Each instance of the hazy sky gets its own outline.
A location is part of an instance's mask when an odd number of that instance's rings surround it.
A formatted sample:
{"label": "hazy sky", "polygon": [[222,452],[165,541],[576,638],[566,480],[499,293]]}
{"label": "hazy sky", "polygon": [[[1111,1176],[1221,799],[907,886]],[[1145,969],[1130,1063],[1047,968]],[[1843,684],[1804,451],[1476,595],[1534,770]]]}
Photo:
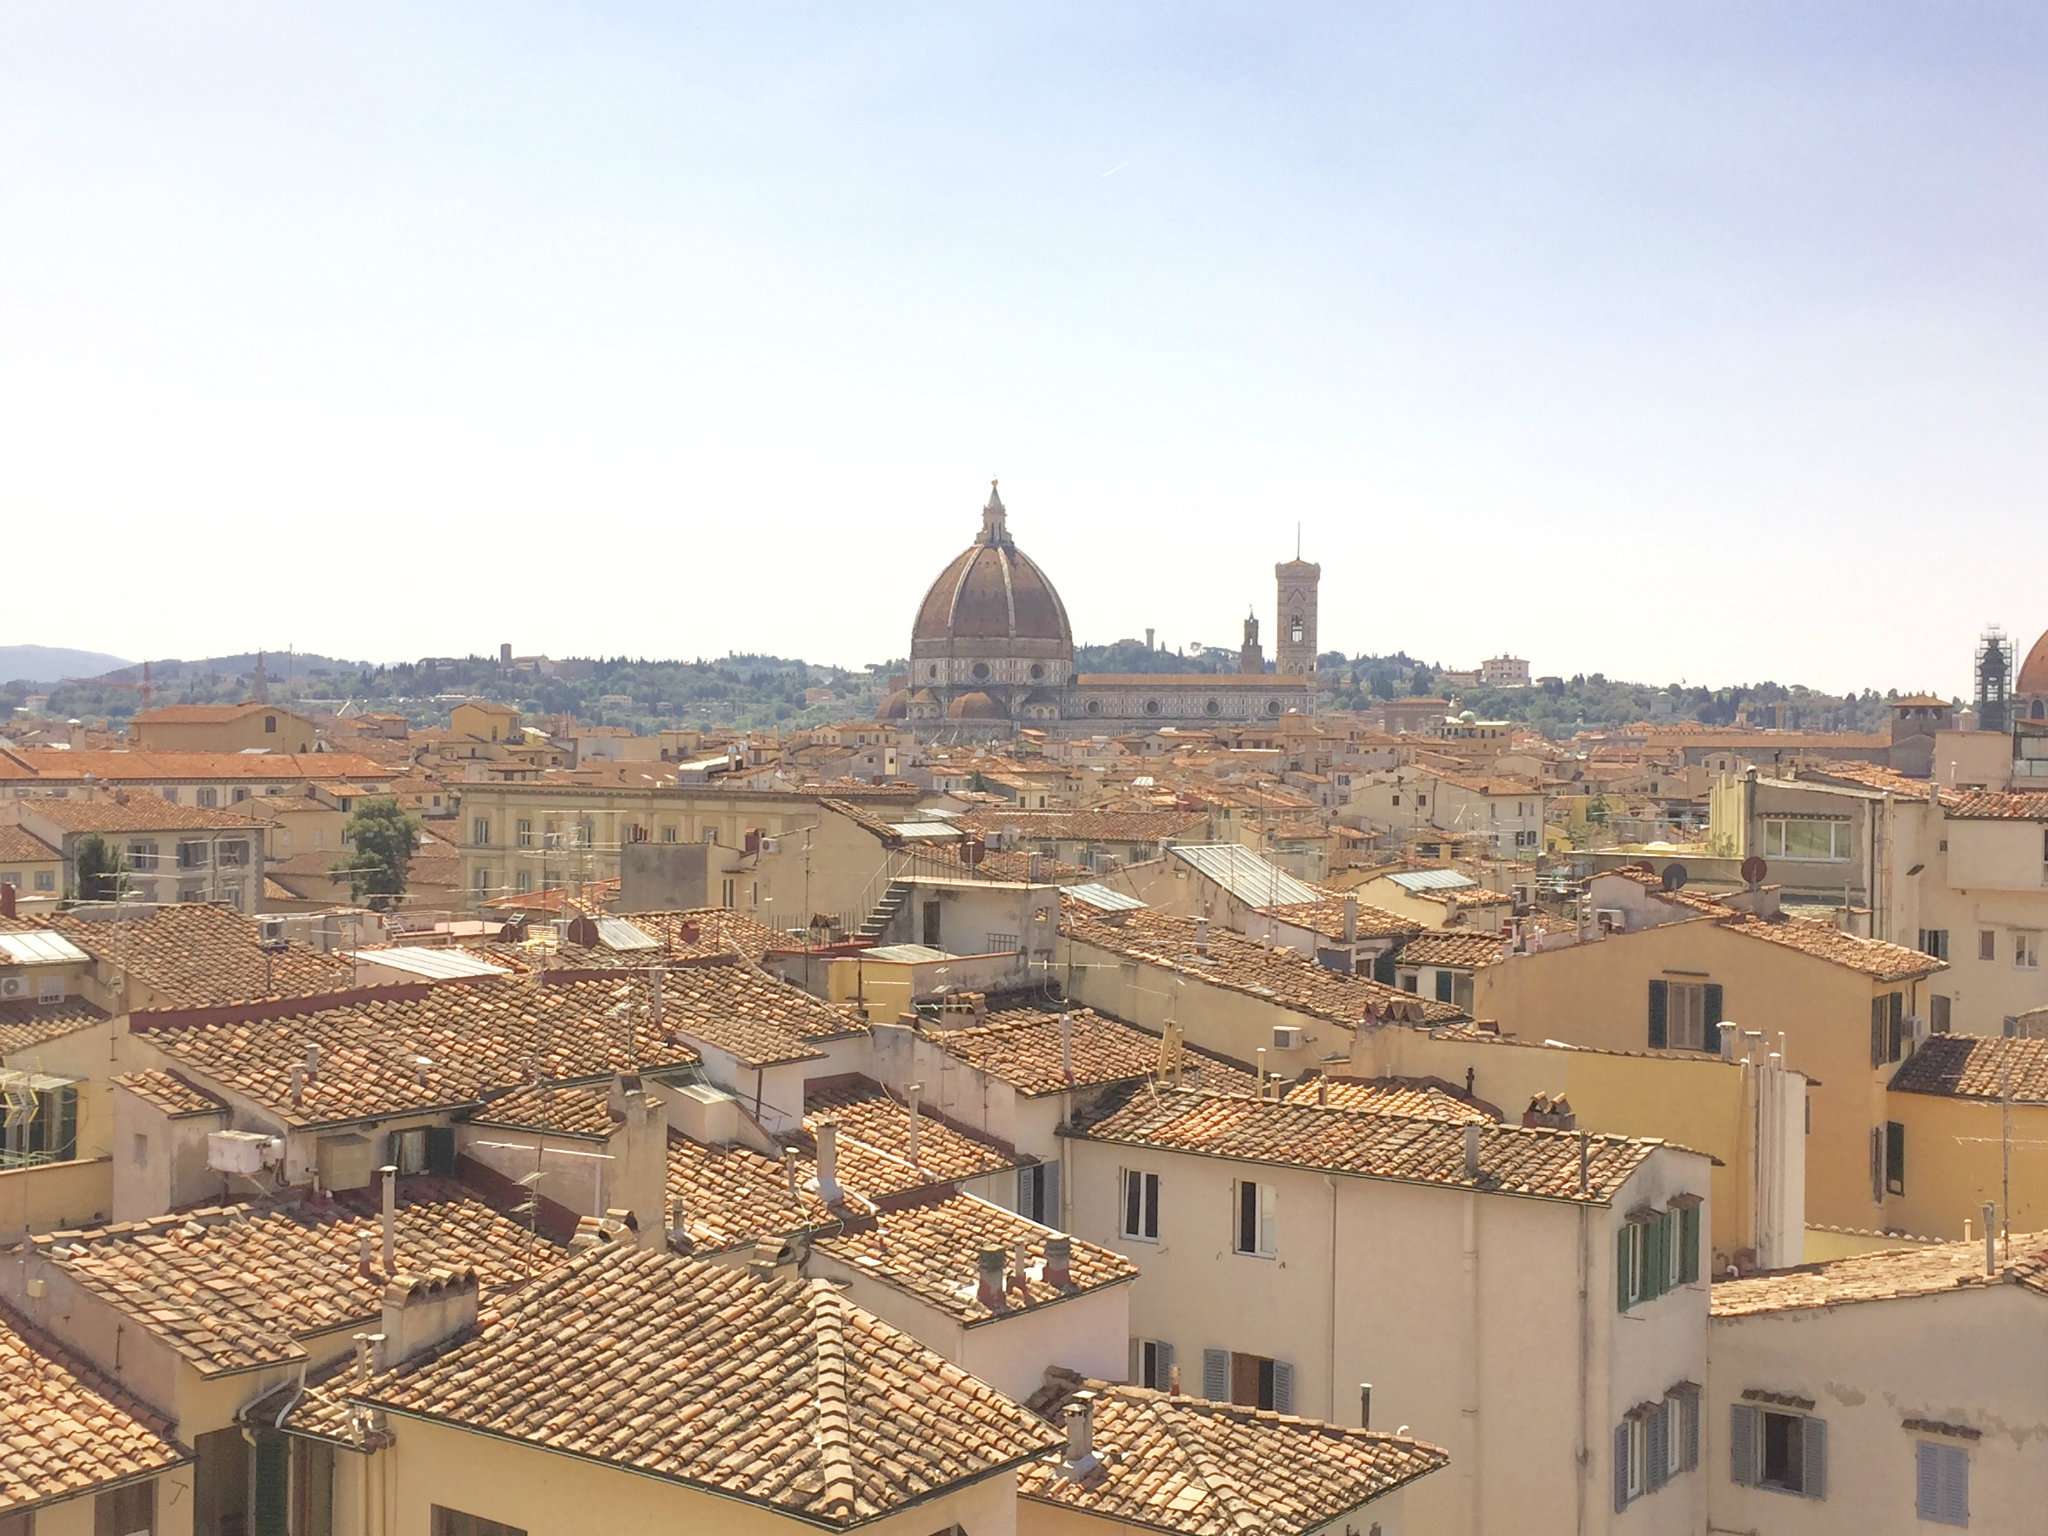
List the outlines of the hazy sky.
{"label": "hazy sky", "polygon": [[1304,545],[1323,565],[1324,647],[1409,651],[1454,665],[1510,648],[1546,672],[1963,689],[1974,633],[1995,617],[2028,642],[2048,621],[2042,574],[2048,12],[1983,5],[1051,5],[323,4],[8,0],[0,9],[0,541],[0,638],[164,656],[283,646],[383,659],[480,649],[697,656],[756,649],[852,663],[901,654],[922,588],[975,529],[990,475],[1001,475],[1015,535],[1061,587],[1079,637],[1233,643],[1249,603],[1272,632],[1271,562]]}

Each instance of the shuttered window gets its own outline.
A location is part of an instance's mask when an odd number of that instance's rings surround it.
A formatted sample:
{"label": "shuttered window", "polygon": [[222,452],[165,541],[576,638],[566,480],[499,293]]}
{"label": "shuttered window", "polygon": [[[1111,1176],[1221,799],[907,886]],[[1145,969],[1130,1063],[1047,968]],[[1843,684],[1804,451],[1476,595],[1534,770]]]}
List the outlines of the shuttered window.
{"label": "shuttered window", "polygon": [[1905,1191],[1905,1126],[1899,1122],[1887,1122],[1885,1130],[1885,1185],[1888,1193],[1902,1195]]}
{"label": "shuttered window", "polygon": [[1228,1401],[1230,1397],[1231,1380],[1230,1355],[1228,1351],[1217,1349],[1204,1349],[1203,1354],[1203,1394],[1206,1399],[1214,1401]]}
{"label": "shuttered window", "polygon": [[1271,1258],[1277,1254],[1275,1230],[1276,1191],[1273,1185],[1239,1180],[1235,1187],[1234,1252]]}
{"label": "shuttered window", "polygon": [[288,1536],[289,1452],[288,1442],[282,1434],[271,1432],[258,1435],[253,1452],[254,1470],[252,1536]]}
{"label": "shuttered window", "polygon": [[1171,1379],[1174,1362],[1174,1349],[1171,1342],[1133,1338],[1130,1345],[1130,1377],[1135,1384],[1152,1390],[1171,1391]]}
{"label": "shuttered window", "polygon": [[1123,1219],[1122,1236],[1155,1242],[1159,1235],[1159,1213],[1160,1179],[1159,1174],[1125,1169],[1122,1174],[1123,1190]]}
{"label": "shuttered window", "polygon": [[[93,1518],[93,1536],[152,1536],[155,1531],[155,1482],[149,1481],[132,1484],[97,1495],[94,1503]],[[18,1536],[28,1536],[32,1516],[23,1516]],[[0,1519],[0,1536],[17,1536],[4,1519]]]}
{"label": "shuttered window", "polygon": [[1920,1441],[1916,1443],[1916,1512],[1921,1520],[1966,1528],[1969,1523],[1968,1479],[1969,1473],[1969,1453],[1961,1447],[1936,1442]]}
{"label": "shuttered window", "polygon": [[1826,1421],[1803,1414],[1736,1404],[1731,1409],[1731,1477],[1740,1484],[1824,1500],[1827,1486]]}
{"label": "shuttered window", "polygon": [[1650,1049],[1666,1049],[1668,1034],[1667,1027],[1669,1000],[1669,984],[1661,980],[1651,980],[1649,987],[1647,1044]]}

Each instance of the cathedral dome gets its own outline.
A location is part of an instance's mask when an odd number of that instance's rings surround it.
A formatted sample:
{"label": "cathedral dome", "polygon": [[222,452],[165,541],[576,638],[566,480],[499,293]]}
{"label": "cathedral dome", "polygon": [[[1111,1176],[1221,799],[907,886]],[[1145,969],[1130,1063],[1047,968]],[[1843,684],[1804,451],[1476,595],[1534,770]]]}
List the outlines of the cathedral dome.
{"label": "cathedral dome", "polygon": [[945,709],[947,718],[953,720],[998,720],[1007,718],[1007,712],[988,693],[976,690],[956,696]]}
{"label": "cathedral dome", "polygon": [[1073,644],[1065,607],[1046,575],[1013,543],[1006,528],[1006,512],[993,483],[979,538],[944,568],[927,592],[913,623],[912,657],[1041,657],[1071,661]]}
{"label": "cathedral dome", "polygon": [[2013,689],[2016,694],[2030,696],[2048,696],[2048,633],[2044,633],[2028,654],[2020,668]]}

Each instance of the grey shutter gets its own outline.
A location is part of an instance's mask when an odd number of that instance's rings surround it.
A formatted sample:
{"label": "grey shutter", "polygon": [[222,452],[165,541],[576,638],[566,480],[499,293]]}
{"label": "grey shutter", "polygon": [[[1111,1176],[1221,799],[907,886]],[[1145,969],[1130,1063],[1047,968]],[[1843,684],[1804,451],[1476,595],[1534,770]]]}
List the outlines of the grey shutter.
{"label": "grey shutter", "polygon": [[1662,1487],[1667,1480],[1669,1428],[1668,1403],[1662,1403],[1648,1417],[1646,1428],[1646,1465],[1644,1483],[1645,1491],[1654,1491]]}
{"label": "grey shutter", "polygon": [[1228,1352],[1220,1349],[1204,1349],[1203,1354],[1203,1396],[1212,1401],[1228,1401],[1230,1394],[1230,1365]]}
{"label": "grey shutter", "polygon": [[1273,1407],[1276,1412],[1292,1414],[1294,1398],[1294,1368],[1291,1363],[1275,1360],[1273,1364]]}
{"label": "grey shutter", "polygon": [[1631,1224],[1625,1222],[1617,1231],[1616,1261],[1617,1281],[1617,1310],[1626,1314],[1630,1306],[1629,1277],[1631,1253]]}
{"label": "grey shutter", "polygon": [[1968,1485],[1969,1463],[1968,1453],[1960,1447],[1940,1447],[1943,1470],[1941,1493],[1942,1518],[1949,1524],[1967,1526],[1969,1519]]}
{"label": "grey shutter", "polygon": [[1803,1490],[1808,1496],[1818,1499],[1825,1499],[1827,1486],[1826,1452],[1826,1421],[1812,1417],[1802,1419],[1802,1446]]}
{"label": "grey shutter", "polygon": [[1681,1395],[1681,1464],[1687,1471],[1698,1468],[1700,1457],[1700,1427],[1701,1397],[1697,1388],[1687,1388]]}
{"label": "grey shutter", "polygon": [[1940,1447],[1925,1441],[1916,1443],[1915,1485],[1916,1489],[1916,1515],[1922,1520],[1942,1520],[1942,1487]]}
{"label": "grey shutter", "polygon": [[1648,1047],[1652,1049],[1664,1049],[1667,1041],[1668,984],[1661,980],[1652,980],[1649,985],[1648,1028]]}
{"label": "grey shutter", "polygon": [[1624,1511],[1629,1502],[1628,1480],[1629,1426],[1625,1421],[1616,1428],[1614,1435],[1614,1508],[1617,1513]]}
{"label": "grey shutter", "polygon": [[1731,1407],[1730,1429],[1731,1480],[1737,1485],[1752,1486],[1756,1483],[1756,1464],[1757,1410],[1750,1406],[1738,1404]]}
{"label": "grey shutter", "polygon": [[1724,1000],[1724,988],[1719,984],[1709,983],[1704,986],[1705,1014],[1702,1039],[1702,1049],[1709,1052],[1718,1053],[1720,1049],[1720,1032],[1716,1026],[1723,1020]]}
{"label": "grey shutter", "polygon": [[1163,1391],[1171,1389],[1173,1381],[1174,1347],[1170,1342],[1158,1341],[1155,1345],[1155,1366],[1158,1379],[1146,1384]]}
{"label": "grey shutter", "polygon": [[1884,1062],[1884,1040],[1886,1025],[1886,1006],[1883,996],[1871,999],[1871,1024],[1870,1063],[1873,1068],[1879,1068]]}
{"label": "grey shutter", "polygon": [[289,1476],[289,1446],[283,1435],[272,1432],[258,1435],[254,1449],[253,1504],[251,1529],[255,1536],[287,1536]]}
{"label": "grey shutter", "polygon": [[1061,1163],[1057,1161],[1043,1162],[1038,1166],[1039,1182],[1038,1189],[1044,1214],[1040,1219],[1047,1225],[1062,1231],[1060,1198],[1061,1176]]}
{"label": "grey shutter", "polygon": [[1034,1218],[1036,1204],[1035,1200],[1038,1170],[1035,1166],[1019,1168],[1017,1172],[1016,1195],[1016,1210],[1018,1214],[1027,1218]]}

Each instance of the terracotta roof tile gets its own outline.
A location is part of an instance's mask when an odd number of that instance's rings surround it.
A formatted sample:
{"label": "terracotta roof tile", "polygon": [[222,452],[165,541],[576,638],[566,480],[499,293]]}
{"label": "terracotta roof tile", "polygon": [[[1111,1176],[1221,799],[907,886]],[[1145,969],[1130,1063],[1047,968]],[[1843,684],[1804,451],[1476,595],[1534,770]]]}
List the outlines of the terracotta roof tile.
{"label": "terracotta roof tile", "polygon": [[839,1079],[807,1088],[805,1127],[814,1137],[819,1116],[828,1114],[839,1124],[839,1183],[873,1200],[944,1182],[976,1178],[1022,1165],[1025,1160],[936,1117],[928,1108],[920,1111],[917,1158],[911,1159],[908,1109],[878,1084],[866,1079]]}
{"label": "terracotta roof tile", "polygon": [[[1268,916],[1297,926],[1309,928],[1327,939],[1342,940],[1345,924],[1345,898],[1338,896],[1313,901],[1278,905],[1260,909]],[[1422,923],[1361,901],[1355,907],[1355,935],[1360,938],[1401,937],[1424,932]]]}
{"label": "terracotta roof tile", "polygon": [[1460,930],[1439,930],[1426,933],[1408,941],[1395,952],[1395,960],[1400,964],[1466,969],[1476,969],[1497,963],[1507,955],[1507,940],[1503,936]]}
{"label": "terracotta roof tile", "polygon": [[1787,918],[1769,919],[1745,915],[1721,923],[1730,931],[1792,949],[1863,973],[1881,981],[1898,981],[1929,975],[1947,968],[1947,963],[1915,949],[1845,933],[1827,923]]}
{"label": "terracotta roof tile", "polygon": [[832,1225],[840,1219],[815,1193],[815,1164],[801,1154],[794,1160],[795,1192],[781,1161],[743,1144],[717,1145],[698,1142],[670,1130],[666,1190],[672,1205],[680,1202],[684,1237],[694,1253],[723,1253],[764,1239]]}
{"label": "terracotta roof tile", "polygon": [[1603,1135],[1589,1137],[1588,1187],[1582,1193],[1578,1183],[1579,1135],[1570,1132],[1481,1125],[1480,1174],[1476,1181],[1465,1173],[1464,1127],[1436,1120],[1359,1113],[1348,1109],[1183,1091],[1117,1090],[1089,1116],[1080,1118],[1071,1134],[1088,1139],[1257,1162],[1284,1164],[1352,1175],[1532,1197],[1606,1204],[1661,1142]]}
{"label": "terracotta roof tile", "polygon": [[61,1002],[41,1003],[32,1000],[0,1002],[0,1057],[27,1050],[104,1022],[110,1016],[82,997],[67,996]]}
{"label": "terracotta roof tile", "polygon": [[423,1364],[379,1378],[355,1395],[393,1412],[432,1418],[567,1454],[595,1458],[840,1528],[887,1514],[915,1499],[1013,1466],[1056,1445],[1060,1438],[1022,1408],[857,1307],[824,1282],[779,1282],[669,1254],[611,1244],[578,1257],[528,1290],[493,1322]]}
{"label": "terracotta roof tile", "polygon": [[1500,1117],[1448,1085],[1434,1080],[1391,1077],[1365,1079],[1338,1077],[1307,1078],[1291,1086],[1285,1094],[1286,1102],[1329,1106],[1368,1113],[1438,1120],[1453,1123],[1496,1123]]}
{"label": "terracotta roof tile", "polygon": [[112,833],[194,830],[255,830],[264,824],[253,817],[171,802],[158,795],[137,790],[117,792],[117,796],[90,799],[29,796],[13,802],[23,810],[52,822],[67,832]]}
{"label": "terracotta roof tile", "polygon": [[0,824],[0,866],[55,862],[61,859],[61,853],[17,825]]}
{"label": "terracotta roof tile", "polygon": [[294,997],[338,990],[353,984],[350,963],[297,944],[266,952],[255,921],[221,907],[205,904],[160,906],[144,917],[110,921],[66,915],[48,919],[46,924],[90,953],[105,973],[126,975],[150,994],[134,1005],[162,1008],[188,1008],[274,996]]}
{"label": "terracotta roof tile", "polygon": [[1929,1036],[1895,1072],[1889,1085],[1892,1091],[1999,1101],[2008,1086],[2015,1103],[2048,1104],[2048,1040],[1944,1034]]}
{"label": "terracotta roof tile", "polygon": [[70,1498],[104,1486],[158,1472],[191,1460],[191,1454],[173,1440],[169,1423],[34,1328],[11,1308],[0,1304],[0,1518],[51,1500]]}
{"label": "terracotta roof tile", "polygon": [[1035,841],[1122,842],[1157,844],[1169,839],[1207,833],[1208,817],[1202,812],[1155,810],[1065,810],[1045,811],[971,810],[956,818],[956,825],[987,835],[1014,830],[1021,839]]}
{"label": "terracotta roof tile", "polygon": [[1094,1516],[1123,1528],[1154,1530],[1185,1536],[1306,1536],[1378,1497],[1448,1465],[1449,1453],[1424,1441],[1246,1407],[1102,1382],[1088,1382],[1094,1397],[1092,1441],[1100,1470],[1076,1481],[1051,1460],[1033,1463],[1019,1475],[1019,1496]]}
{"label": "terracotta roof tile", "polygon": [[527,1084],[490,1098],[469,1116],[471,1123],[603,1141],[610,1138],[619,1123],[611,1112],[609,1088],[547,1084]]}
{"label": "terracotta roof tile", "polygon": [[2038,792],[2016,793],[1974,792],[1961,795],[1947,806],[1947,815],[1953,819],[1983,819],[2048,821],[2048,793]]}
{"label": "terracotta roof tile", "polygon": [[114,1085],[127,1090],[174,1118],[225,1113],[228,1107],[220,1098],[177,1074],[156,1069],[125,1073],[112,1079]]}
{"label": "terracotta roof tile", "polygon": [[[1160,1038],[1084,1007],[1066,1010],[1070,1021],[1067,1052],[1072,1062],[1072,1077],[1064,1072],[1059,1008],[1024,1007],[989,1011],[983,1023],[968,1028],[932,1030],[927,1038],[940,1049],[1028,1096],[1040,1096],[1078,1088],[1142,1079],[1157,1074]],[[1255,1083],[1251,1072],[1190,1049],[1186,1060],[1193,1086],[1250,1093]]]}
{"label": "terracotta roof tile", "polygon": [[1717,1282],[1712,1287],[1711,1308],[1714,1319],[1731,1319],[1760,1314],[1938,1294],[2011,1283],[2048,1296],[2048,1235],[2013,1236],[2000,1258],[1998,1273],[1986,1275],[1982,1239],[1878,1252]]}
{"label": "terracotta roof tile", "polygon": [[[1138,1277],[1138,1267],[1120,1253],[1072,1238],[1071,1284],[1062,1288],[1046,1282],[1043,1271],[1046,1239],[1055,1235],[1050,1229],[972,1195],[955,1193],[884,1211],[871,1222],[852,1224],[846,1232],[817,1240],[816,1251],[949,1314],[970,1326],[988,1323]],[[1005,1291],[1002,1309],[992,1310],[978,1295],[978,1257],[985,1247],[1005,1252]],[[1012,1285],[1014,1256],[1020,1244],[1026,1250],[1025,1284]]]}

